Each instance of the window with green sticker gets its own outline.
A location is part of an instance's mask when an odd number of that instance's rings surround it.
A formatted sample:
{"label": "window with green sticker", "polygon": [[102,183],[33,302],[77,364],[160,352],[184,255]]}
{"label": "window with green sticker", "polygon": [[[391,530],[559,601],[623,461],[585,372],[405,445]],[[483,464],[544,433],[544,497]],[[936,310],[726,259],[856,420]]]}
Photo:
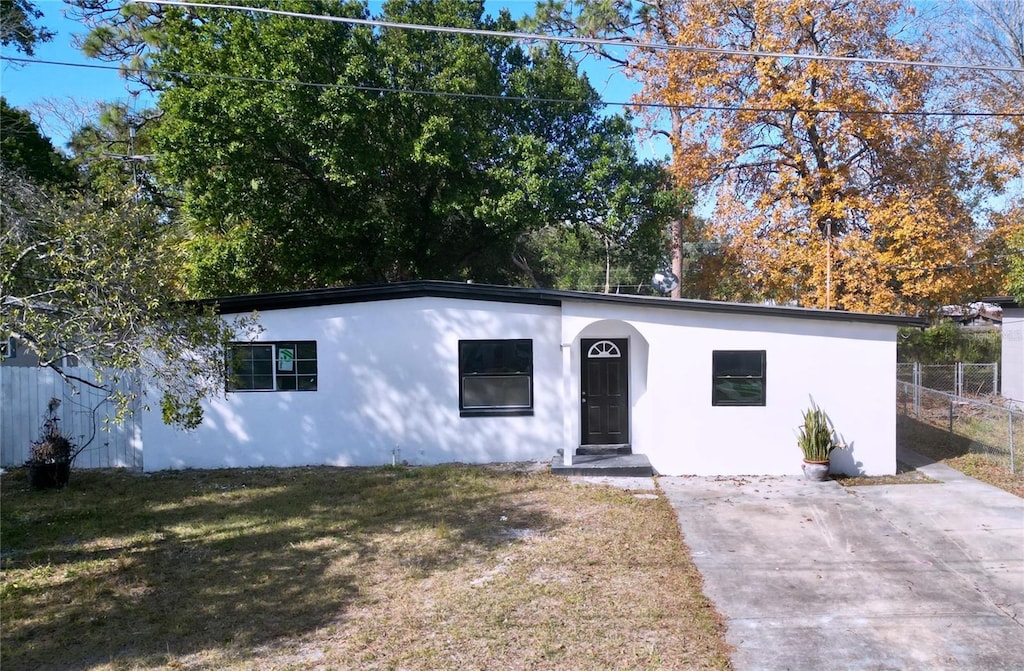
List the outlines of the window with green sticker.
{"label": "window with green sticker", "polygon": [[315,341],[278,341],[280,342],[230,343],[227,349],[226,374],[226,390],[231,391],[317,391],[317,354]]}

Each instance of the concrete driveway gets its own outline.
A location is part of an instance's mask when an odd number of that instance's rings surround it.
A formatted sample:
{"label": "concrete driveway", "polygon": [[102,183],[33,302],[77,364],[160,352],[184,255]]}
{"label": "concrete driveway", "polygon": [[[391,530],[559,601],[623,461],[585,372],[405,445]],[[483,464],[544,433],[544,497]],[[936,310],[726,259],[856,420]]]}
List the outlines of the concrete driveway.
{"label": "concrete driveway", "polygon": [[1024,500],[979,482],[940,464],[929,465],[915,454],[900,455],[901,461],[920,461],[914,466],[942,484],[909,484],[845,488],[834,482],[812,483],[795,477],[659,478],[659,485],[676,510],[684,537],[705,580],[705,593],[725,617],[736,671],[845,669],[849,670],[1024,669]]}

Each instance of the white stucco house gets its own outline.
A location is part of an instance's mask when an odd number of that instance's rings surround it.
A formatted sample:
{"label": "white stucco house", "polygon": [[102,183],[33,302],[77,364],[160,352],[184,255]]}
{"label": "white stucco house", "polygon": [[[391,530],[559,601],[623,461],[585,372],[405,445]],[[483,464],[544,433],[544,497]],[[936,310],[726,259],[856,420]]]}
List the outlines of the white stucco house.
{"label": "white stucco house", "polygon": [[225,396],[207,401],[202,425],[188,432],[163,425],[158,410],[142,414],[144,470],[253,466],[410,464],[547,460],[561,451],[560,460],[572,464],[579,448],[598,445],[646,455],[657,473],[674,475],[798,474],[802,460],[794,436],[810,397],[829,413],[851,448],[833,456],[833,472],[889,474],[896,470],[896,346],[898,325],[922,325],[912,318],[781,307],[427,281],[222,298],[216,301],[225,317],[258,310],[262,332],[255,341],[235,343],[229,350]]}

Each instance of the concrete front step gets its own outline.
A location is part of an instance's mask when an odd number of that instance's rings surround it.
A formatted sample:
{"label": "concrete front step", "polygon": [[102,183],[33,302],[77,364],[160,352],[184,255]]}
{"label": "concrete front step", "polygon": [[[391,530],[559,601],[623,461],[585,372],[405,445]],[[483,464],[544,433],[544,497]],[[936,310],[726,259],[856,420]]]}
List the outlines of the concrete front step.
{"label": "concrete front step", "polygon": [[577,448],[575,452],[576,455],[626,455],[632,453],[631,446],[627,444],[621,445],[584,445]]}
{"label": "concrete front step", "polygon": [[573,464],[569,466],[564,465],[562,454],[557,454],[552,458],[551,467],[552,475],[575,476],[620,477],[649,477],[654,475],[654,470],[645,454],[627,454],[577,455],[573,457]]}

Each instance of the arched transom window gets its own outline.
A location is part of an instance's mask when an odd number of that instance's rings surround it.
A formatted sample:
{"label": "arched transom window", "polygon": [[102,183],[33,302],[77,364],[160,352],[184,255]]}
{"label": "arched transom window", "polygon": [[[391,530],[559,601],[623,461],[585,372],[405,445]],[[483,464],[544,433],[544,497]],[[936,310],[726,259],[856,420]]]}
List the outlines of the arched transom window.
{"label": "arched transom window", "polygon": [[588,351],[587,358],[621,358],[620,351],[616,344],[608,340],[602,340],[593,344]]}

